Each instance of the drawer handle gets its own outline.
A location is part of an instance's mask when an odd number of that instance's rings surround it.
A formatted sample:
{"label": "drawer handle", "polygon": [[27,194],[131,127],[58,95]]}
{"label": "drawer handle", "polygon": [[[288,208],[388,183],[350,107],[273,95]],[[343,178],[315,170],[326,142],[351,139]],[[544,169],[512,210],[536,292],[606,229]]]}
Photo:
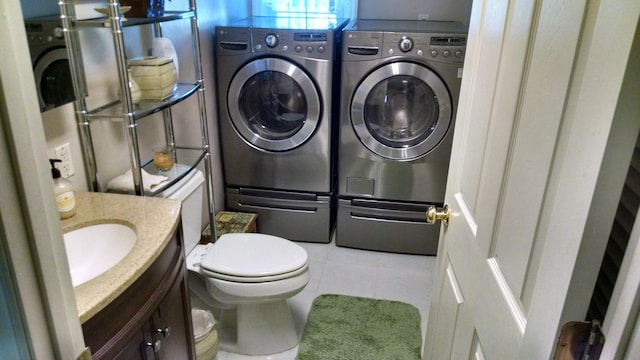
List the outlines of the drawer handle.
{"label": "drawer handle", "polygon": [[147,347],[152,348],[154,352],[158,353],[160,351],[161,347],[161,340],[157,340],[154,342],[147,342],[146,345]]}
{"label": "drawer handle", "polygon": [[164,338],[168,338],[170,336],[171,332],[171,328],[169,327],[165,327],[164,329],[160,328],[156,329],[156,333],[163,335]]}

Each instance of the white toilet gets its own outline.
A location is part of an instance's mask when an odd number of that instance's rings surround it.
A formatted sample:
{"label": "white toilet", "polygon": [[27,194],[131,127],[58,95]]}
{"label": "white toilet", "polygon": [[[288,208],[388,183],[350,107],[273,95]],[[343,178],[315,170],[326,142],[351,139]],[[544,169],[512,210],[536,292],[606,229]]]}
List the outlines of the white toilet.
{"label": "white toilet", "polygon": [[212,311],[218,323],[221,350],[248,355],[268,355],[288,350],[297,345],[299,339],[296,332],[291,312],[286,300],[300,292],[309,282],[308,256],[304,248],[291,241],[274,236],[254,233],[225,234],[214,243],[203,245],[198,244],[200,237],[203,175],[197,169],[159,196],[182,200],[182,223],[192,306]]}

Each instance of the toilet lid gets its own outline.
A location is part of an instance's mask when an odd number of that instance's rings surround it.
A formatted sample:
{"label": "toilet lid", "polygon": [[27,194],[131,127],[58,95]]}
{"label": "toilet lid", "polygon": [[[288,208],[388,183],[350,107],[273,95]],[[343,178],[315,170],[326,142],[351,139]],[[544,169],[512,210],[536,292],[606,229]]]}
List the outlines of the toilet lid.
{"label": "toilet lid", "polygon": [[263,234],[249,233],[223,234],[209,249],[200,264],[202,269],[213,273],[229,275],[233,277],[245,277],[252,278],[267,277],[294,272],[307,264],[308,256],[304,248],[288,240],[279,237]]}

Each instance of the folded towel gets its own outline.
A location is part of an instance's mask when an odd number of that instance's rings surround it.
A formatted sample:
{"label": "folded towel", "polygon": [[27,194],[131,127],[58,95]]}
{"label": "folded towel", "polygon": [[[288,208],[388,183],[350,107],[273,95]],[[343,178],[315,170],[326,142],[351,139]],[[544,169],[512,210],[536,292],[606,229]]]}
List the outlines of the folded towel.
{"label": "folded towel", "polygon": [[[109,181],[107,185],[108,190],[119,192],[129,192],[134,190],[133,178],[131,169],[123,174]],[[169,179],[168,177],[160,175],[154,175],[150,174],[144,170],[141,170],[142,174],[142,180],[144,187],[145,191],[152,191],[161,184]]]}

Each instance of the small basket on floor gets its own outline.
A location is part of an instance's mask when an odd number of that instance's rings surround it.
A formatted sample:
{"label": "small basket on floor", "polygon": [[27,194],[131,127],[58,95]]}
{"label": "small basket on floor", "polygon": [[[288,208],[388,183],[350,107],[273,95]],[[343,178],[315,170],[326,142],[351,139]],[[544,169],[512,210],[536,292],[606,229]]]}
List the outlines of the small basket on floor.
{"label": "small basket on floor", "polygon": [[192,309],[192,316],[194,336],[196,356],[196,360],[213,360],[217,358],[218,349],[219,345],[218,334],[216,326],[216,322],[211,312],[199,309]]}

